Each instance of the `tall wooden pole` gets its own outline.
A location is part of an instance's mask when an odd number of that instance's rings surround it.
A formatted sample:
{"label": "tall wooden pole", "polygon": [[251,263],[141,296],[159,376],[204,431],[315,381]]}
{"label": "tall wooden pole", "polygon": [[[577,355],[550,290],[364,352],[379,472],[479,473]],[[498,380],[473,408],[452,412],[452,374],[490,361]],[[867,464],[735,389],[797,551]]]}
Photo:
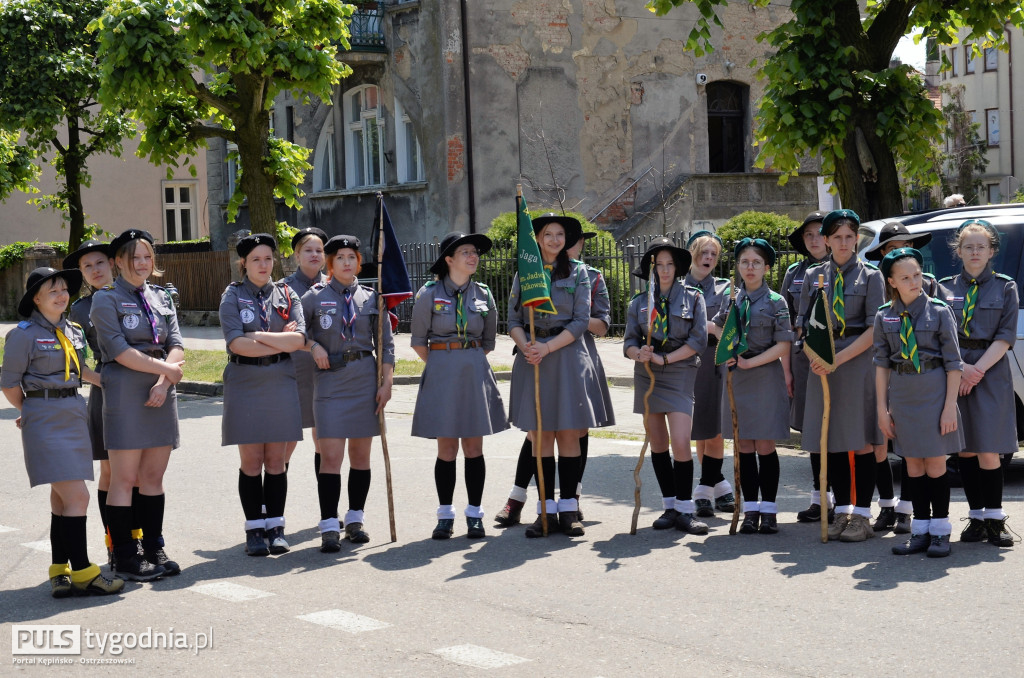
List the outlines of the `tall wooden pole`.
{"label": "tall wooden pole", "polygon": [[[828,483],[827,479],[828,467],[828,434],[830,415],[830,390],[827,375],[820,375],[823,395],[823,417],[819,449],[821,458],[819,477],[819,489],[821,512],[821,543],[828,543]],[[821,294],[824,294],[824,274],[818,274],[818,288]],[[851,481],[851,487],[855,484]]]}
{"label": "tall wooden pole", "polygon": [[[390,322],[382,288],[382,262],[385,236],[383,228],[383,194],[377,193],[380,217],[378,226],[377,269],[378,330],[376,360],[377,372],[377,384],[379,389],[383,383],[383,322]],[[385,471],[391,542],[397,542],[392,478],[388,446],[386,434],[386,424],[384,410],[382,407],[378,414]]]}
{"label": "tall wooden pole", "polygon": [[[727,392],[731,413],[733,436],[734,489],[742,499],[741,479],[738,425],[738,416],[735,402],[732,378],[732,373],[736,366],[730,366],[727,370]],[[736,535],[740,511],[740,501],[734,501],[734,508],[729,531],[729,535]],[[737,283],[733,280],[730,291],[730,312],[735,305],[736,289]],[[740,321],[737,317],[737,326]]]}
{"label": "tall wooden pole", "polygon": [[[641,503],[641,493],[642,483],[640,476],[646,451],[649,446],[651,437],[649,420],[650,412],[649,398],[653,391],[655,384],[655,377],[648,361],[644,363],[649,380],[649,385],[644,395],[643,401],[644,405],[644,414],[643,423],[645,431],[645,437],[633,475],[635,483],[634,498],[634,507],[631,524],[630,535],[636,535],[637,526]],[[648,330],[646,340],[646,345],[651,347],[652,339],[652,324],[650,320],[651,309],[648,307]],[[654,255],[651,259],[651,268],[654,269]]]}

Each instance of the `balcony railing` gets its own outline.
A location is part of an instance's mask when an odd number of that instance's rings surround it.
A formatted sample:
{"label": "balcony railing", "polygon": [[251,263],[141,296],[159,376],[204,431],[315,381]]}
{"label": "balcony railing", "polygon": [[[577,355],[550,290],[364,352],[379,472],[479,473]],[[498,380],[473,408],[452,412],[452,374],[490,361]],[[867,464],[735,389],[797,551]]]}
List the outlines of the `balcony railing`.
{"label": "balcony railing", "polygon": [[357,8],[351,17],[349,41],[353,52],[385,52],[386,48],[384,35],[383,10],[378,8],[377,9]]}

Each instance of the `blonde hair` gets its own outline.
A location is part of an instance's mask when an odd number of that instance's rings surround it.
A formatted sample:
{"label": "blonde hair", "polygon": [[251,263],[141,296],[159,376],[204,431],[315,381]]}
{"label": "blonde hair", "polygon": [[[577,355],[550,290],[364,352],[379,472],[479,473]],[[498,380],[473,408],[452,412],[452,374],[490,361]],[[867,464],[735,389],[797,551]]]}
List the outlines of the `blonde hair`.
{"label": "blonde hair", "polygon": [[304,235],[298,240],[293,248],[293,252],[296,253],[311,239],[314,238],[320,241],[323,247],[323,241],[317,234],[313,233],[309,233]]}
{"label": "blonde hair", "polygon": [[129,241],[120,247],[113,258],[114,262],[113,267],[118,276],[121,276],[121,268],[117,262],[118,258],[127,257],[129,260],[133,258],[137,249],[140,245],[144,247],[153,259],[154,267],[150,275],[152,277],[163,277],[164,271],[157,266],[156,254],[152,244],[147,240],[141,238],[137,238]]}
{"label": "blonde hair", "polygon": [[999,250],[1000,239],[994,229],[980,222],[974,222],[966,225],[950,239],[950,246],[953,251],[953,254],[959,257],[959,252],[963,239],[968,235],[978,232],[983,233],[987,238],[992,251],[992,258],[994,258]]}
{"label": "blonde hair", "polygon": [[723,250],[722,246],[718,239],[710,235],[705,235],[694,240],[689,247],[689,251],[691,254],[692,262],[695,262],[698,258],[705,245],[709,244],[714,244],[717,249],[716,259],[720,258]]}

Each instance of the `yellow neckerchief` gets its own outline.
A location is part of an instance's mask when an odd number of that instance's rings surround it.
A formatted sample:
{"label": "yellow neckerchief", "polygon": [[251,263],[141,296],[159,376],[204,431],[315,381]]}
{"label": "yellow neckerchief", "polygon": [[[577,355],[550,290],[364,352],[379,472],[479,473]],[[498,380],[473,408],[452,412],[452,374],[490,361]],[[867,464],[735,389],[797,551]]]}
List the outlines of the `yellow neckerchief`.
{"label": "yellow neckerchief", "polygon": [[75,348],[65,334],[60,330],[58,326],[54,326],[54,331],[58,342],[64,351],[65,357],[65,382],[70,381],[70,366],[72,361],[74,362],[77,374],[81,374],[80,362]]}

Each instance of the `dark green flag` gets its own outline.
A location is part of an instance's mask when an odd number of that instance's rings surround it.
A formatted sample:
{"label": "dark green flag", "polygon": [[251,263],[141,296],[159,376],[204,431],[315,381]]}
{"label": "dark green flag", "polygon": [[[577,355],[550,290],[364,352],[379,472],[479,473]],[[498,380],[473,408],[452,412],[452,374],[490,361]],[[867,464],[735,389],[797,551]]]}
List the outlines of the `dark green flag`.
{"label": "dark green flag", "polygon": [[744,334],[739,321],[739,310],[737,305],[733,300],[730,307],[715,354],[716,365],[722,364],[733,358],[737,357],[748,350]]}
{"label": "dark green flag", "polygon": [[835,357],[835,350],[831,317],[828,313],[826,308],[827,300],[821,289],[816,289],[813,295],[811,306],[805,324],[804,349],[810,359],[826,364],[830,369],[834,369]]}
{"label": "dark green flag", "polygon": [[538,312],[553,314],[557,312],[550,299],[550,275],[545,271],[530,216],[527,210],[525,198],[519,196],[516,201],[517,205],[517,270],[520,286],[520,303],[525,307],[533,306]]}

